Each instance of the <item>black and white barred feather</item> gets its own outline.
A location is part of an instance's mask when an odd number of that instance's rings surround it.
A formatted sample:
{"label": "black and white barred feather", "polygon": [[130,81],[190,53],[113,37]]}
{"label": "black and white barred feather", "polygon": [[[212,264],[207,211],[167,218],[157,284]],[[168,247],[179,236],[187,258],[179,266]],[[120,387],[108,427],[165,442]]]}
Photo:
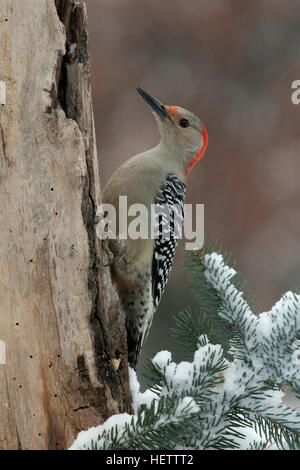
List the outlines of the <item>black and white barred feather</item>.
{"label": "black and white barred feather", "polygon": [[152,292],[154,307],[156,308],[159,303],[171,271],[175,253],[176,246],[181,235],[184,219],[184,209],[186,194],[186,185],[178,178],[176,174],[170,173],[161,186],[158,194],[155,200],[155,218],[156,224],[155,239],[155,243],[152,266]]}

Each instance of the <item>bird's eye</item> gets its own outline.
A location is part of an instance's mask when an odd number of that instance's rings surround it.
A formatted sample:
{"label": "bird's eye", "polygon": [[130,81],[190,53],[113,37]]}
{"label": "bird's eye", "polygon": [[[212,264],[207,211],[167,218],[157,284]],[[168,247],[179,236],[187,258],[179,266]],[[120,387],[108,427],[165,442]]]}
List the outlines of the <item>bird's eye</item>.
{"label": "bird's eye", "polygon": [[181,127],[186,128],[190,126],[189,120],[185,118],[181,118],[183,119],[180,119],[179,123]]}

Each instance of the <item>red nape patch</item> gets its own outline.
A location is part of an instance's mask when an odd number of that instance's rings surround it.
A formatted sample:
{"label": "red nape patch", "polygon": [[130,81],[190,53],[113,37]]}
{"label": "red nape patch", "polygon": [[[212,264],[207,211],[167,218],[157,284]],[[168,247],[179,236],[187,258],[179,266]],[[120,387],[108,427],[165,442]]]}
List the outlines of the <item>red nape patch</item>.
{"label": "red nape patch", "polygon": [[208,144],[208,134],[204,126],[202,126],[203,144],[202,148],[200,150],[191,161],[189,164],[185,174],[186,179],[188,175],[191,170],[196,164],[203,156],[205,152],[206,148]]}
{"label": "red nape patch", "polygon": [[175,116],[178,112],[178,107],[176,106],[166,106],[166,108],[168,112],[171,116]]}

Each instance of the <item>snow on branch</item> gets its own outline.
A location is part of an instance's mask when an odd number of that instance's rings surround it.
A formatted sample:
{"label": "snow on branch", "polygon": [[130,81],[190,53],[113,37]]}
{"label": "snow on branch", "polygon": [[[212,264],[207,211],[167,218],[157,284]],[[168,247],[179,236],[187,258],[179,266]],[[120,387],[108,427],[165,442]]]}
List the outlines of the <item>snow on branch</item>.
{"label": "snow on branch", "polygon": [[161,400],[153,400],[148,408],[134,416],[131,416],[125,413],[112,416],[102,425],[81,432],[69,450],[108,450],[106,449],[121,450],[131,449],[134,450],[148,450],[159,448],[162,442],[168,448],[175,448],[178,434],[183,434],[185,429],[190,425],[190,421],[200,410],[193,399],[189,397],[185,397],[181,399],[167,400],[162,398]]}
{"label": "snow on branch", "polygon": [[294,346],[300,330],[300,296],[288,291],[273,307],[270,312],[265,312],[257,316],[252,311],[243,297],[243,292],[239,291],[231,280],[236,275],[236,271],[225,264],[222,255],[215,253],[204,255],[205,276],[208,282],[215,288],[221,299],[221,304],[218,314],[232,325],[237,332],[232,343],[230,353],[236,356],[242,355],[243,359],[250,363],[253,372],[259,371],[260,380],[271,380],[281,386],[290,385],[295,391],[300,393],[300,362],[297,358],[297,350]]}
{"label": "snow on branch", "polygon": [[207,335],[202,330],[204,323],[194,319],[189,312],[181,313],[177,322],[176,335],[187,351],[195,349],[190,361],[175,363],[170,352],[161,350],[148,365],[147,373],[151,384],[148,390],[142,393],[135,372],[130,370],[130,380],[133,402],[134,416],[121,414],[113,416],[102,425],[79,434],[71,449],[231,449],[263,449],[267,448],[290,449],[300,449],[300,412],[285,405],[283,392],[287,386],[299,395],[300,389],[299,335],[300,329],[300,296],[290,292],[286,293],[269,312],[258,315],[253,312],[245,297],[240,284],[236,282],[237,274],[233,268],[227,265],[221,253],[211,252],[195,259],[198,264],[202,288],[201,297],[205,298],[205,288],[208,293],[208,304],[217,306],[217,315],[230,326],[229,349],[226,353],[220,344],[211,344]]}

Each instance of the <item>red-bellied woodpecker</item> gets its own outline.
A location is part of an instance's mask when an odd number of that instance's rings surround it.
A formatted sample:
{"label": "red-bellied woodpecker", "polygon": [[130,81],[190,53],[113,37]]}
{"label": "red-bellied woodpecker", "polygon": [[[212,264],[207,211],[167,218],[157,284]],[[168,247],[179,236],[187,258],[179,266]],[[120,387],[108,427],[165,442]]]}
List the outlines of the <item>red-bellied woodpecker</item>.
{"label": "red-bellied woodpecker", "polygon": [[[187,175],[204,154],[208,140],[206,129],[199,119],[189,111],[176,106],[165,106],[139,87],[137,90],[152,110],[156,118],[161,136],[160,143],[154,148],[131,158],[116,170],[107,184],[103,194],[103,203],[113,205],[118,215],[119,207],[119,196],[127,196],[128,208],[133,204],[143,204],[151,215],[151,206],[158,205],[173,206],[177,207],[177,221],[183,223]],[[129,364],[135,368],[140,350],[148,334],[154,314],[169,276],[178,239],[174,229],[174,225],[170,224],[169,236],[143,239],[124,239],[106,240],[103,245],[111,260],[110,266],[112,279],[117,288],[123,310],[125,314],[128,339],[128,354]]]}

